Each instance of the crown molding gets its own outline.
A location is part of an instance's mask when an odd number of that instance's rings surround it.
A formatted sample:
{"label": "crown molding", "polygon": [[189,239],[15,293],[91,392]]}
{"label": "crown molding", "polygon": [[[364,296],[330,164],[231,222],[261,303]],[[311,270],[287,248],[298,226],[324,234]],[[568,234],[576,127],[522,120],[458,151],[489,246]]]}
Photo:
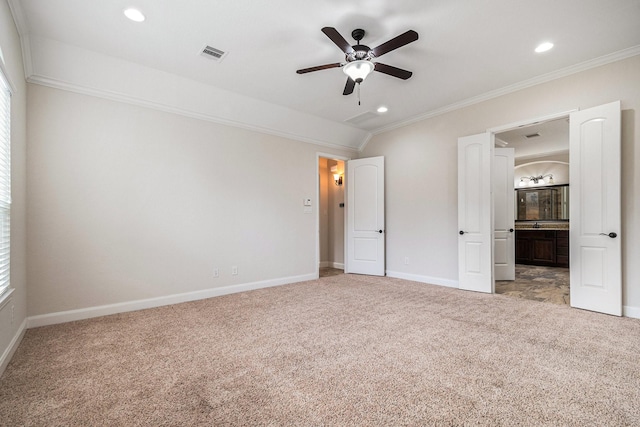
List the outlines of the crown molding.
{"label": "crown molding", "polygon": [[334,144],[321,140],[314,139],[303,136],[274,129],[226,119],[212,115],[188,110],[168,104],[164,104],[130,96],[120,93],[80,86],[75,84],[41,76],[33,75],[26,80],[30,83],[66,91],[100,98],[170,113],[196,119],[271,135],[339,150],[346,150],[352,152],[358,151],[355,148]]}
{"label": "crown molding", "polygon": [[7,0],[8,5],[10,10],[15,24],[19,34],[21,36],[28,34],[28,23],[23,9],[20,0]]}
{"label": "crown molding", "polygon": [[24,56],[26,80],[30,83],[176,114],[193,118],[271,135],[351,153],[357,152],[358,148],[371,134],[364,130],[341,124],[221,89],[169,73],[46,38],[26,35],[21,38],[27,52]]}
{"label": "crown molding", "polygon": [[20,35],[20,39],[24,71],[25,75],[25,80],[28,80],[33,73],[33,60],[30,42],[30,36],[27,34],[23,35]]}
{"label": "crown molding", "polygon": [[374,134],[373,133],[369,133],[360,146],[359,146],[357,151],[360,153],[364,150],[372,138]]}
{"label": "crown molding", "polygon": [[640,45],[638,45],[609,54],[568,67],[511,85],[454,103],[444,107],[398,122],[371,131],[374,136],[383,133],[431,118],[502,96],[544,83],[548,82],[591,69],[629,58],[640,54]]}
{"label": "crown molding", "polygon": [[25,80],[32,73],[33,65],[29,39],[29,28],[26,16],[22,7],[20,0],[6,0],[19,36],[21,47]]}

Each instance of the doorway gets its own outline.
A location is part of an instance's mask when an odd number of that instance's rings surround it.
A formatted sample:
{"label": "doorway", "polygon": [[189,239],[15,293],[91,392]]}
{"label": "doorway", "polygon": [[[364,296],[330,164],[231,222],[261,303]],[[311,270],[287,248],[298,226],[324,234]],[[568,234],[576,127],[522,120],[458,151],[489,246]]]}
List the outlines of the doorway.
{"label": "doorway", "polygon": [[[621,229],[621,102],[616,101],[606,104],[569,112],[569,142],[571,153],[571,187],[569,208],[571,225],[568,241],[571,269],[570,303],[572,307],[618,316],[622,316],[622,258],[620,237]],[[525,121],[520,124],[491,129],[484,133],[458,138],[458,221],[459,229],[458,251],[459,289],[493,293],[495,284],[494,279],[493,217],[494,201],[492,173],[495,135],[506,131],[528,126],[532,121]],[[544,122],[566,116],[558,114],[537,121]],[[508,204],[503,204],[503,212],[513,213],[513,208],[507,209]],[[532,177],[526,179],[536,182],[544,177]]]}
{"label": "doorway", "polygon": [[[522,126],[495,134],[495,147],[509,147],[514,149],[514,172],[513,177],[515,232],[512,258],[515,262],[515,280],[495,280],[495,293],[526,299],[570,306],[570,281],[568,235],[570,220],[568,213],[567,197],[562,197],[569,189],[569,119],[567,115],[546,121]],[[536,200],[541,204],[533,204]]]}
{"label": "doorway", "polygon": [[345,168],[345,160],[331,157],[319,156],[318,162],[318,277],[325,277],[344,273],[345,220],[345,182],[344,178]]}

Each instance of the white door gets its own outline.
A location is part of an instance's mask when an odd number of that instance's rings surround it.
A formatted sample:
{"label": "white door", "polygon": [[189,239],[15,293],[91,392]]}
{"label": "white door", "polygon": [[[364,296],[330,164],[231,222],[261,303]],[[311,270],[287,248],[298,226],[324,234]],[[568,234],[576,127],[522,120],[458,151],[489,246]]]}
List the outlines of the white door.
{"label": "white door", "polygon": [[515,239],[514,226],[515,222],[514,159],[514,148],[494,148],[493,178],[494,216],[494,272],[495,280],[515,280]]}
{"label": "white door", "polygon": [[384,204],[384,157],[374,157],[347,161],[347,179],[346,183],[347,199],[347,263],[345,267],[346,273],[350,273],[385,276],[385,233]]}
{"label": "white door", "polygon": [[570,292],[571,306],[584,309],[620,316],[622,312],[621,253],[621,228],[620,189],[621,181],[620,136],[621,122],[620,101],[570,114]]}
{"label": "white door", "polygon": [[458,138],[458,221],[459,231],[458,240],[459,284],[460,289],[491,293],[493,289],[492,266],[492,245],[491,230],[492,226],[491,209],[492,205],[491,188],[491,137],[489,133]]}

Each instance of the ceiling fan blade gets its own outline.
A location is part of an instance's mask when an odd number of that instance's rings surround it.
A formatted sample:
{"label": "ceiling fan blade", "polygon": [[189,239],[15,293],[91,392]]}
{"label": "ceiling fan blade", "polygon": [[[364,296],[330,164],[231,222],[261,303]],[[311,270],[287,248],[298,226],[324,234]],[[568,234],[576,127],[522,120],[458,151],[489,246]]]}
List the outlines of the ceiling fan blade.
{"label": "ceiling fan blade", "polygon": [[413,30],[408,30],[408,31],[382,44],[377,47],[372,49],[372,51],[377,58],[389,52],[412,42],[418,40],[418,33]]}
{"label": "ceiling fan blade", "polygon": [[356,82],[349,77],[348,76],[347,80],[343,93],[343,95],[349,95],[354,92],[353,91],[355,87]]}
{"label": "ceiling fan blade", "polygon": [[388,65],[380,63],[375,63],[374,70],[383,73],[387,74],[391,76],[406,80],[412,76],[412,72],[402,69]]}
{"label": "ceiling fan blade", "polygon": [[331,27],[324,27],[321,31],[328,37],[345,53],[349,53],[353,51],[351,46],[340,34],[335,28]]}
{"label": "ceiling fan blade", "polygon": [[336,68],[342,66],[342,63],[333,63],[331,64],[327,64],[308,68],[297,70],[296,73],[300,74],[327,69],[334,68]]}

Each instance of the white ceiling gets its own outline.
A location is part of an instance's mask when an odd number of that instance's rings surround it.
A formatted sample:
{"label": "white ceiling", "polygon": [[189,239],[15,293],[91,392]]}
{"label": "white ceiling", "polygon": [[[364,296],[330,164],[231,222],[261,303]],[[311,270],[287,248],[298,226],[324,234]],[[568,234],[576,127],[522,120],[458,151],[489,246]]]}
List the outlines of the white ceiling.
{"label": "white ceiling", "polygon": [[[357,127],[368,135],[497,91],[568,70],[610,54],[621,57],[640,53],[640,0],[429,0],[363,1],[317,0],[313,1],[285,0],[256,1],[164,0],[8,0],[24,40],[46,39],[81,48],[182,77],[228,92],[230,97],[238,95],[280,107],[285,117],[291,111],[291,120],[304,121],[304,117],[320,118],[338,129]],[[363,28],[367,33],[361,43],[374,47],[410,29],[419,32],[419,40],[383,56],[378,61],[412,71],[413,77],[405,81],[374,72],[361,86],[362,105],[358,107],[356,95],[342,96],[346,79],[340,69],[332,69],[301,75],[295,74],[296,69],[342,61],[345,55],[320,31],[323,26],[334,26],[350,43],[352,29]],[[215,62],[199,55],[201,49],[207,44],[228,52],[223,61]],[[384,104],[389,110],[357,125],[344,122],[348,119],[375,109]],[[121,12],[130,5],[139,8],[147,17],[144,23],[132,23]],[[555,48],[544,54],[533,53],[536,45],[544,41],[553,41]],[[337,144],[357,148],[361,141],[332,141]],[[39,57],[29,59],[37,66]],[[57,78],[73,83],[73,78]]]}
{"label": "white ceiling", "polygon": [[544,156],[545,157],[562,154],[568,157],[569,147],[569,119],[566,117],[514,129],[496,135],[496,147],[509,147],[514,148],[515,156],[520,162],[527,159],[537,159]]}

